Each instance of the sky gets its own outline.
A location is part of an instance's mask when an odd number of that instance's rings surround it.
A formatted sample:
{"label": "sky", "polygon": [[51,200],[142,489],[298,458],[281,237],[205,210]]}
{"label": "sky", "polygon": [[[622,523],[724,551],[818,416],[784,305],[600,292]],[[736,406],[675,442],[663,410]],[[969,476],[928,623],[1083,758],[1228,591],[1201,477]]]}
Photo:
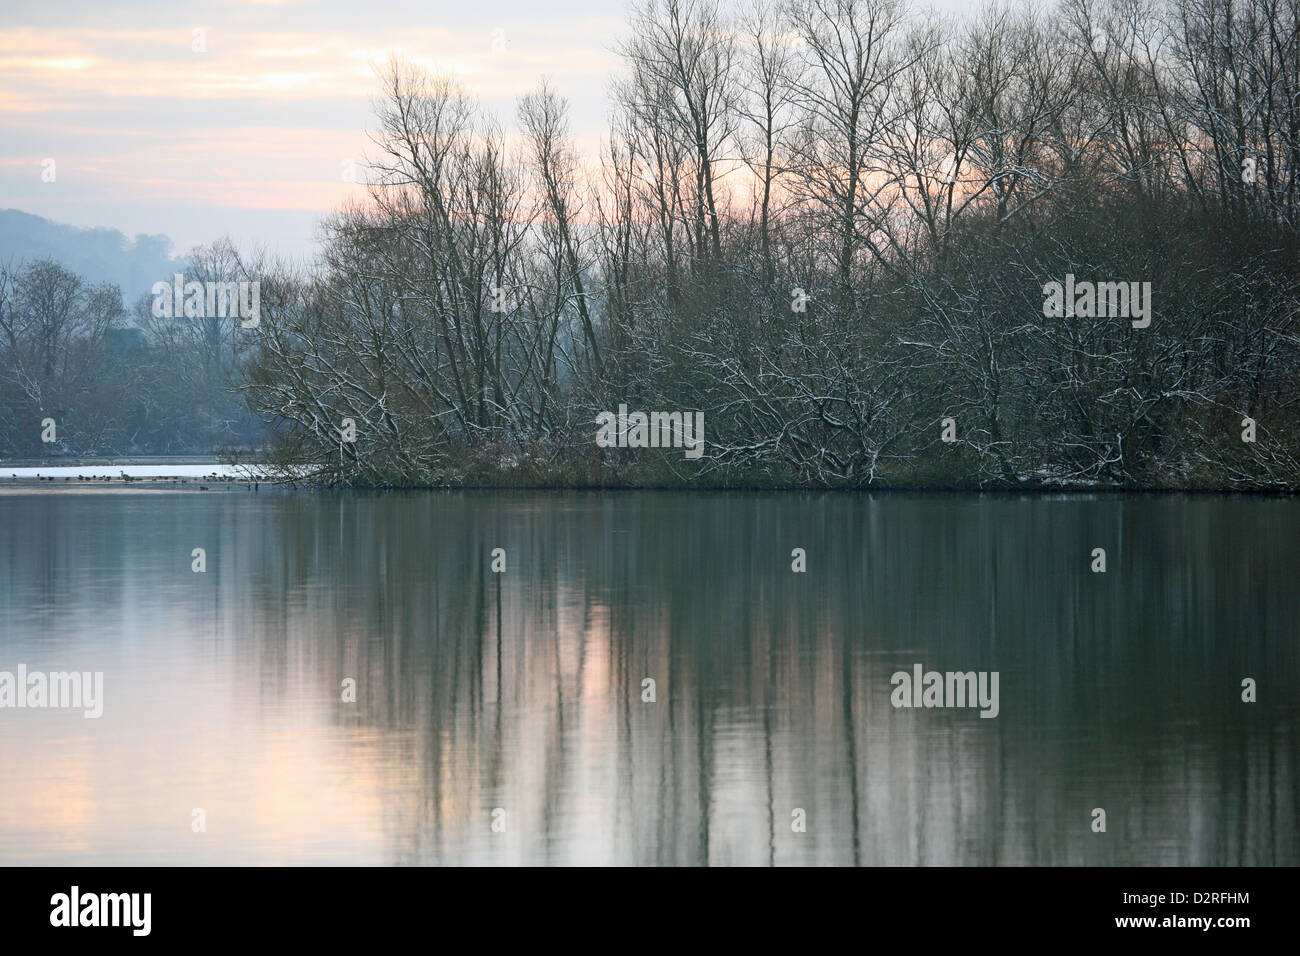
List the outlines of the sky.
{"label": "sky", "polygon": [[[128,234],[167,234],[177,255],[227,234],[245,249],[260,247],[298,259],[310,255],[319,218],[364,189],[348,171],[364,167],[377,87],[374,69],[396,54],[432,69],[454,73],[508,129],[514,124],[516,98],[534,88],[543,76],[571,103],[571,127],[580,153],[596,155],[607,123],[609,81],[621,66],[613,48],[626,30],[627,0],[175,0],[0,0],[0,209],[14,208],[75,226],[108,226]],[[942,0],[939,6],[957,10],[974,0]]]}
{"label": "sky", "polygon": [[452,72],[507,126],[514,124],[515,100],[545,76],[572,105],[572,127],[580,149],[596,150],[606,123],[606,91],[619,62],[612,49],[623,28],[625,6],[617,0],[488,0],[452,4],[443,0],[194,0],[0,0],[0,208],[15,208],[76,226],[113,226],[129,235],[166,233],[180,253],[229,233],[242,247],[262,246],[294,257],[309,254],[319,218],[363,188],[348,181],[347,170],[364,165],[377,87],[374,70],[394,53],[434,69]]}

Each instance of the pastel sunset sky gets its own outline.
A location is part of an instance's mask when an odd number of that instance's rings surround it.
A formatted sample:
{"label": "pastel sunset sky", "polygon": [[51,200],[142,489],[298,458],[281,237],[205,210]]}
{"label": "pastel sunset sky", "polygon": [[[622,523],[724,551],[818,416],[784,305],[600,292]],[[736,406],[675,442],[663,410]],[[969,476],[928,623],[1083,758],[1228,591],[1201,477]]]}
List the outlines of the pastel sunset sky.
{"label": "pastel sunset sky", "polygon": [[[364,165],[377,87],[374,69],[395,54],[438,71],[453,73],[508,130],[514,127],[516,98],[534,88],[543,75],[571,103],[571,129],[581,153],[595,157],[606,129],[610,80],[622,68],[613,48],[626,31],[627,0],[0,0],[0,209],[15,208],[74,226],[108,226],[128,234],[167,234],[178,254],[227,234],[243,247],[258,245],[294,257],[310,253],[319,217],[364,188],[344,179],[345,163]],[[938,0],[938,9],[951,12],[974,8],[977,0]],[[41,177],[53,159],[54,182]]]}
{"label": "pastel sunset sky", "polygon": [[[360,187],[344,181],[344,161],[364,162],[376,85],[373,67],[395,53],[434,69],[453,72],[508,129],[514,122],[515,99],[545,75],[573,107],[573,132],[584,150],[596,150],[605,127],[608,80],[619,65],[612,49],[625,21],[623,4],[588,0],[487,0],[465,4],[436,0],[80,0],[0,1],[0,208],[16,208],[75,226],[109,226],[127,233],[166,233],[179,253],[228,233],[241,245],[260,244],[296,256],[310,250],[318,218]],[[45,159],[55,160],[55,182],[41,179]],[[195,52],[195,30],[202,30],[204,52]]]}

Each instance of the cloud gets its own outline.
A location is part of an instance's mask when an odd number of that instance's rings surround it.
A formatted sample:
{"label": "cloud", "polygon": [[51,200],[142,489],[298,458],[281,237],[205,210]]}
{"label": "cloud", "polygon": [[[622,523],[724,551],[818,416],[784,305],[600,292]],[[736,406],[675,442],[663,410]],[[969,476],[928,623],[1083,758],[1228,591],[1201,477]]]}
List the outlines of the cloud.
{"label": "cloud", "polygon": [[[574,102],[573,132],[595,142],[604,124],[603,90],[615,63],[610,47],[620,22],[591,14],[595,1],[565,0],[573,10],[499,1],[429,24],[427,4],[377,0],[345,8],[312,8],[290,2],[162,3],[145,0],[124,7],[71,9],[53,0],[51,10],[31,4],[10,15],[0,38],[0,185],[10,202],[61,216],[73,201],[90,216],[96,204],[112,209],[128,199],[163,221],[174,204],[209,204],[237,215],[247,209],[313,209],[325,214],[354,189],[338,173],[343,160],[361,162],[374,121],[370,104],[378,91],[374,69],[395,54],[434,71],[453,74],[509,126],[516,97],[534,88],[542,74]],[[58,159],[59,181],[42,185],[36,164],[45,156]],[[194,50],[194,30],[203,29],[201,52]]]}

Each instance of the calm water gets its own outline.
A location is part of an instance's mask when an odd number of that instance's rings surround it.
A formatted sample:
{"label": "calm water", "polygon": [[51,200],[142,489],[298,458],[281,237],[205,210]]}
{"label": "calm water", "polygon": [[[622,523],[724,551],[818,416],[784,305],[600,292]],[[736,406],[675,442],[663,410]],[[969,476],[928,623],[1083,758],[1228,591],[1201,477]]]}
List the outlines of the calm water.
{"label": "calm water", "polygon": [[[643,493],[581,494],[251,494],[240,490],[0,489],[0,669],[104,671],[104,716],[90,721],[74,710],[0,709],[0,863],[1300,864],[1300,654],[1300,501],[1256,498],[1053,498]],[[889,676],[918,664],[941,671],[998,671],[1000,715],[982,720],[975,709],[894,709]],[[1089,572],[1092,548],[1107,549],[1107,574]],[[1258,703],[1241,702],[1242,677],[1258,680]],[[807,573],[791,573],[794,547],[807,549]],[[506,549],[507,572],[490,572],[495,547]],[[1096,807],[1107,810],[1107,833],[1090,830]],[[206,548],[206,573],[190,570],[195,547]],[[341,701],[343,679],[356,679],[356,703]],[[657,701],[642,702],[643,678],[656,680]],[[192,832],[193,810],[203,808],[207,832]],[[806,832],[791,831],[796,807],[806,814]]]}

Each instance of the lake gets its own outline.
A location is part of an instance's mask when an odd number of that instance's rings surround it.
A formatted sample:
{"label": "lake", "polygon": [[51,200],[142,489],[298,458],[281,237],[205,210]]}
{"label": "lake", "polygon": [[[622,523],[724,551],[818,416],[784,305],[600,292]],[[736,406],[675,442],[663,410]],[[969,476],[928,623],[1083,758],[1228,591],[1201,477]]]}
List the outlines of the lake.
{"label": "lake", "polygon": [[[0,486],[0,671],[103,673],[102,717],[69,708],[0,708],[0,864],[1139,864],[1248,865],[1300,863],[1300,653],[1300,502],[1291,498],[1216,496],[992,496],[729,493],[250,492],[243,484],[168,489]],[[898,706],[894,675],[931,672],[997,674],[997,716],[972,706]],[[1093,572],[1095,548],[1105,549],[1106,572]]]}

